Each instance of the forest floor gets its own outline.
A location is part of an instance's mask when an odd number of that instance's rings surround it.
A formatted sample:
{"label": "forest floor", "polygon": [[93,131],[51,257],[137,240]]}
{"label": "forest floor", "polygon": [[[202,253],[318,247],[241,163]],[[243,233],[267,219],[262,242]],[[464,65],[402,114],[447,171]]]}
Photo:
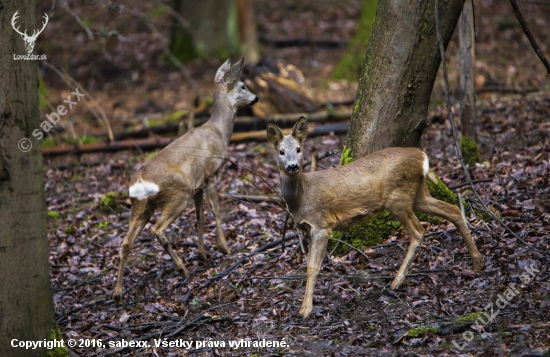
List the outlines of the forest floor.
{"label": "forest floor", "polygon": [[[208,261],[198,259],[194,209],[190,208],[166,232],[191,273],[187,278],[174,273],[172,261],[149,231],[158,216],[153,217],[133,247],[125,270],[123,306],[115,306],[111,296],[116,278],[119,247],[128,229],[130,207],[127,193],[130,178],[150,153],[126,151],[44,159],[51,271],[56,318],[65,340],[100,339],[108,348],[78,346],[73,349],[80,356],[420,356],[537,356],[550,347],[550,187],[550,81],[517,24],[508,1],[476,0],[478,97],[479,139],[483,162],[469,167],[480,194],[527,246],[498,224],[467,211],[473,237],[485,261],[482,273],[474,273],[465,247],[452,223],[425,224],[426,238],[403,286],[395,291],[388,289],[408,247],[408,236],[402,228],[368,251],[368,259],[353,250],[341,256],[326,256],[316,287],[313,314],[305,320],[298,313],[305,289],[305,261],[291,221],[284,251],[280,242],[285,218],[284,210],[272,201],[254,202],[232,199],[231,195],[271,194],[280,191],[274,151],[265,141],[229,145],[230,163],[225,166],[219,182],[223,225],[232,254],[225,255],[215,249],[215,226],[210,209],[206,206],[205,244]],[[129,4],[110,25],[123,36],[89,39],[70,14],[59,8],[37,44],[39,53],[47,53],[50,64],[65,69],[95,98],[109,118],[114,131],[134,125],[140,113],[168,113],[188,108],[193,92],[180,71],[167,65],[163,57],[169,17],[158,11],[160,2],[144,1],[137,8]],[[256,1],[261,35],[269,39],[309,38],[348,41],[360,11],[360,1]],[[264,54],[272,60],[295,64],[304,73],[307,85],[323,102],[354,98],[356,83],[330,80],[330,73],[345,49],[310,46],[276,47],[264,43]],[[450,126],[442,110],[442,81],[437,78],[430,113],[431,124],[424,132],[421,145],[430,158],[430,166],[450,188],[467,182],[456,157]],[[60,135],[104,134],[104,128],[87,106],[78,106],[59,125]],[[544,53],[550,52],[549,4],[539,0],[522,4]],[[213,76],[220,61],[193,61],[188,66],[201,97],[212,96]],[[48,67],[41,66],[50,104],[61,103],[71,91]],[[102,29],[108,2],[99,2],[100,6],[80,5],[74,9],[94,31]],[[305,154],[342,148],[346,136],[331,135],[306,139]],[[155,347],[155,343],[170,335],[169,340],[194,341],[193,348]],[[118,349],[116,342],[122,340],[147,340],[151,347]],[[456,83],[457,41],[449,51],[451,83]],[[265,340],[286,344],[279,347],[253,347],[252,342]],[[454,189],[475,206],[472,193],[466,186]],[[339,162],[338,155],[320,161],[326,168]],[[241,346],[231,349],[229,342],[243,339]],[[153,18],[156,33],[143,15]],[[38,13],[49,10],[49,5],[39,5]]]}

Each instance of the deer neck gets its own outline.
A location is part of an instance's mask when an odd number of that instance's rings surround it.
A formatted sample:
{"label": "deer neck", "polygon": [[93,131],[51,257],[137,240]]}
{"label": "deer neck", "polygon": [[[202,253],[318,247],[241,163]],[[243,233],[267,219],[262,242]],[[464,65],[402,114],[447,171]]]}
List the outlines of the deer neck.
{"label": "deer neck", "polygon": [[288,207],[293,216],[297,214],[302,204],[302,202],[305,195],[305,189],[308,187],[305,184],[305,177],[301,171],[297,174],[292,176],[287,174],[283,172],[280,173],[281,180],[282,196],[287,204]]}
{"label": "deer neck", "polygon": [[211,118],[210,120],[215,127],[220,131],[223,137],[224,143],[228,144],[234,128],[234,123],[236,115],[236,109],[230,103],[225,92],[219,89],[214,95],[213,105]]}

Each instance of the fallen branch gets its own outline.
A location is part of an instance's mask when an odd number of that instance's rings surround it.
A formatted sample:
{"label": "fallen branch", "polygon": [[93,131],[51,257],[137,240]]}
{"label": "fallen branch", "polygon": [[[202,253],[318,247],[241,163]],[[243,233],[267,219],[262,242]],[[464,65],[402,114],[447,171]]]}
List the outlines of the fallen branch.
{"label": "fallen branch", "polygon": [[[104,152],[111,152],[134,149],[138,148],[144,151],[157,149],[158,148],[163,148],[178,138],[172,137],[170,138],[160,138],[136,139],[89,144],[78,146],[63,146],[51,148],[45,148],[41,151],[45,157],[52,157],[69,154],[78,155],[89,153]],[[328,135],[332,133],[336,135],[348,133],[349,123],[343,123],[341,124],[335,124],[321,125],[314,128],[308,135],[311,137]],[[266,140],[266,134],[265,130],[243,133],[234,133],[231,138],[232,142],[258,141],[262,141]],[[290,133],[292,129],[283,129],[283,133],[286,135]]]}

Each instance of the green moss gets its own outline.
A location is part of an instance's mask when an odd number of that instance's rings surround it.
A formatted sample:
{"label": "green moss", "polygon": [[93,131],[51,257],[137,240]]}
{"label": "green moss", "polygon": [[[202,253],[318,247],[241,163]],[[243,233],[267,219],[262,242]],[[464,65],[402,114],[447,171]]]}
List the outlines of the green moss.
{"label": "green moss", "polygon": [[472,312],[456,318],[453,320],[456,322],[475,322],[481,316],[486,314],[483,312]]}
{"label": "green moss", "polygon": [[77,231],[76,227],[71,223],[64,229],[64,233],[71,235],[74,235]]}
{"label": "green moss", "polygon": [[[68,351],[64,344],[63,343],[63,347],[56,347],[51,349],[47,349],[46,352],[45,356],[48,357],[68,357],[69,355]],[[63,341],[63,337],[56,322],[54,321],[53,320],[53,325],[54,325],[50,333],[49,338],[50,341]]]}
{"label": "green moss", "polygon": [[102,221],[104,222],[100,222],[97,226],[97,228],[102,229],[103,229],[107,228],[110,224],[110,222],[108,221]]}
{"label": "green moss", "polygon": [[340,162],[340,166],[345,165],[355,160],[354,158],[350,156],[351,150],[351,148],[348,148],[344,146]]}
{"label": "green moss", "polygon": [[462,136],[460,140],[460,147],[464,160],[465,164],[474,164],[481,161],[480,153],[479,152],[478,147],[475,141],[468,137]]}
{"label": "green moss", "polygon": [[157,152],[153,152],[149,154],[145,157],[145,161],[146,161],[153,158],[154,157],[159,153]]}
{"label": "green moss", "polygon": [[109,213],[115,211],[119,209],[119,206],[115,192],[108,192],[100,199],[98,207],[101,211]]}
{"label": "green moss", "polygon": [[57,220],[61,219],[61,215],[56,211],[48,211],[48,217],[52,218],[57,221]]}
{"label": "green moss", "polygon": [[414,338],[428,334],[434,334],[437,332],[437,328],[434,326],[418,326],[420,327],[413,328],[407,331],[407,335]]}
{"label": "green moss", "polygon": [[187,29],[180,27],[176,27],[171,36],[170,50],[176,58],[180,61],[184,63],[189,61],[200,56],[197,47],[197,46],[190,33]]}
{"label": "green moss", "polygon": [[430,171],[428,174],[426,182],[427,182],[428,189],[432,197],[445,202],[450,203],[454,205],[458,205],[458,201],[457,197],[441,180],[436,174]]}

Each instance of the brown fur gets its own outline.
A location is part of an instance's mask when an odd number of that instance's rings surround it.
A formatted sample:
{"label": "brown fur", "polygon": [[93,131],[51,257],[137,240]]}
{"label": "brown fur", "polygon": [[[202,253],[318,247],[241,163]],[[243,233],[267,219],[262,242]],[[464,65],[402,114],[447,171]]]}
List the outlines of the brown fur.
{"label": "brown fur", "polygon": [[156,209],[162,210],[161,216],[152,229],[153,233],[171,257],[180,273],[188,274],[187,269],[180,258],[172,248],[164,233],[166,229],[194,200],[197,218],[198,242],[198,255],[206,259],[203,240],[204,232],[203,191],[205,191],[215,218],[217,229],[217,246],[228,255],[231,251],[227,245],[222,227],[216,184],[219,175],[227,157],[227,148],[232,132],[237,108],[253,103],[258,99],[239,81],[243,60],[231,67],[229,61],[223,64],[216,75],[217,90],[214,96],[214,103],[211,118],[203,125],[193,129],[169,145],[147,162],[134,174],[130,183],[131,188],[143,181],[158,186],[158,193],[147,193],[146,197],[133,197],[129,230],[121,246],[119,270],[114,293],[115,301],[120,302],[122,298],[122,281],[127,257],[135,240]]}
{"label": "brown fur", "polygon": [[[482,267],[482,258],[457,207],[434,198],[428,192],[424,170],[425,153],[415,148],[387,148],[358,159],[352,163],[329,170],[302,173],[302,154],[300,149],[307,134],[307,123],[304,117],[299,119],[291,134],[283,137],[279,128],[272,124],[267,127],[267,137],[272,142],[279,157],[278,163],[283,196],[298,227],[310,237],[311,242],[307,265],[307,279],[305,295],[300,312],[305,318],[311,313],[315,283],[331,232],[335,230],[342,230],[358,223],[383,210],[389,210],[395,218],[401,222],[411,236],[411,242],[404,260],[391,286],[392,290],[399,287],[403,282],[417,250],[424,237],[424,230],[413,211],[439,216],[449,220],[457,227],[471,255],[475,271],[480,271]],[[298,166],[297,172],[292,170],[294,163]]]}

